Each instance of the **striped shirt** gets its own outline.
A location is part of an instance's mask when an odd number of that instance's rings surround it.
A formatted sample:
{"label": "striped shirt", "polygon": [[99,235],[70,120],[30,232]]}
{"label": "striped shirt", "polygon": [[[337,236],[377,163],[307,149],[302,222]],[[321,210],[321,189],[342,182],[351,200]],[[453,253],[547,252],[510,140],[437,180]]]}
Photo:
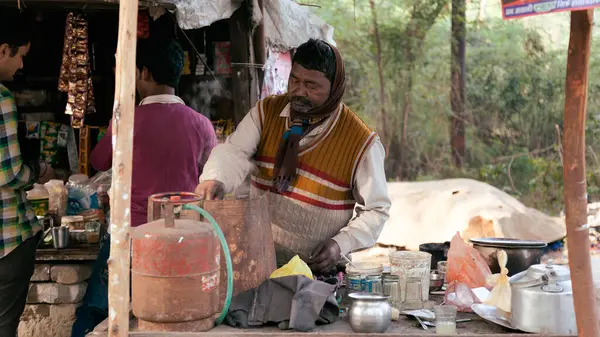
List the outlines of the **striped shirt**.
{"label": "striped shirt", "polygon": [[37,167],[23,163],[17,134],[18,126],[18,116],[14,99],[11,93],[4,85],[0,84],[0,166],[0,259],[6,256],[20,244],[33,236],[42,229],[31,206],[27,201],[25,189],[32,186],[38,178]]}

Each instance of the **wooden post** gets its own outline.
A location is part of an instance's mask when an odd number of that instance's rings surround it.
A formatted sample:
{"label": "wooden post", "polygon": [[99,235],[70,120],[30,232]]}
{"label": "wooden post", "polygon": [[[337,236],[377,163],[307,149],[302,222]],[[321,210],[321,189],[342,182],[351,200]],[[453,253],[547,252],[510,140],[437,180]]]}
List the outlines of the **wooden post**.
{"label": "wooden post", "polygon": [[595,337],[600,336],[594,288],[592,278],[589,233],[587,222],[587,195],[585,153],[585,132],[589,60],[591,43],[591,31],[593,20],[593,10],[577,11],[571,13],[571,25],[565,93],[564,132],[563,140],[564,154],[564,195],[566,210],[567,238],[569,262],[573,287],[574,299],[578,331],[578,335],[582,337]]}
{"label": "wooden post", "polygon": [[136,45],[138,5],[138,0],[121,0],[119,7],[119,22],[118,41],[116,59],[116,74],[115,97],[112,126],[113,142],[113,155],[111,199],[111,244],[110,257],[108,262],[109,270],[109,337],[124,337],[129,335],[130,239],[131,190],[132,172],[132,156],[135,98]]}
{"label": "wooden post", "polygon": [[263,4],[263,0],[257,0],[258,6],[263,16],[263,19],[258,25],[255,29],[254,36],[253,44],[255,57],[255,63],[263,65],[263,68],[256,68],[256,76],[258,76],[258,88],[259,94],[262,90],[264,78],[264,65],[266,61],[265,35],[264,28],[264,20],[265,12]]}
{"label": "wooden post", "polygon": [[252,107],[251,86],[251,69],[248,65],[251,61],[250,56],[251,48],[250,44],[252,40],[250,30],[248,5],[247,2],[243,2],[242,6],[233,13],[229,20],[230,46],[230,55],[231,63],[238,63],[234,67],[232,64],[232,92],[234,99],[234,121],[237,126],[241,121]]}

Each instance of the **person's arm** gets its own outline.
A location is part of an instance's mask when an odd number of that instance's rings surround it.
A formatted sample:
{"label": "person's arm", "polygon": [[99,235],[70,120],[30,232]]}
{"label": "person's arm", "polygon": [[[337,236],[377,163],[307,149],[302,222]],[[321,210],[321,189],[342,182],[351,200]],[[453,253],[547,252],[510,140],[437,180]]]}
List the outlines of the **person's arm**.
{"label": "person's arm", "polygon": [[254,107],[244,118],[237,127],[235,131],[229,136],[225,142],[214,147],[204,167],[203,172],[200,178],[200,183],[211,180],[215,180],[223,184],[224,192],[229,194],[244,181],[253,166],[250,160],[255,154],[260,140],[261,126],[259,115],[258,108]]}
{"label": "person's arm", "polygon": [[202,175],[205,165],[214,147],[216,146],[217,142],[216,134],[213,126],[209,119],[205,118],[204,120],[205,124],[203,129],[203,133],[204,139],[202,153],[201,158],[199,158],[198,169],[199,167],[199,175]]}
{"label": "person's arm", "polygon": [[372,247],[376,242],[382,230],[385,223],[389,217],[389,210],[391,206],[391,202],[388,196],[387,183],[384,167],[385,149],[378,138],[365,154],[365,158],[358,168],[356,173],[353,192],[354,196],[357,201],[357,205],[355,209],[357,215],[333,239],[339,245],[341,253],[345,255],[357,249]]}
{"label": "person's arm", "polygon": [[100,140],[91,152],[90,157],[90,162],[96,171],[108,171],[112,166],[112,119],[104,136]]}
{"label": "person's arm", "polygon": [[10,92],[0,93],[0,113],[2,120],[0,127],[0,155],[2,159],[0,165],[0,187],[6,187],[16,189],[25,189],[32,186],[39,179],[39,163],[26,164],[23,162],[18,139],[18,116],[14,100]]}

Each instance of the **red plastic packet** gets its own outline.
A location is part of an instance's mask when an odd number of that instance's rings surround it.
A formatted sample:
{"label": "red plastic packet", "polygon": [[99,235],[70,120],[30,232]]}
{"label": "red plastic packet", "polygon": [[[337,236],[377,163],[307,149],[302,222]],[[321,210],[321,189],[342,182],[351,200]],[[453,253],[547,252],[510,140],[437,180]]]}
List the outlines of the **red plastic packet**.
{"label": "red plastic packet", "polygon": [[463,240],[458,232],[452,240],[448,255],[446,280],[449,284],[455,282],[467,285],[471,289],[482,287],[488,287],[486,280],[491,274],[490,268],[479,252],[472,247]]}

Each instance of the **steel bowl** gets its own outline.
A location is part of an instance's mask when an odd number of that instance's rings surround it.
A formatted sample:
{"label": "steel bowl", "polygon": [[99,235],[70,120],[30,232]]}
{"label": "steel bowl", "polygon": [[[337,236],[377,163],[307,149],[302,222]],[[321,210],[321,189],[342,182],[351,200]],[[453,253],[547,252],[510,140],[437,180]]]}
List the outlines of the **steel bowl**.
{"label": "steel bowl", "polygon": [[439,272],[435,270],[431,272],[430,281],[429,291],[432,292],[441,290],[444,284],[444,280],[445,276],[444,274]]}
{"label": "steel bowl", "polygon": [[383,333],[387,331],[391,325],[392,319],[392,310],[388,300],[389,297],[381,294],[359,292],[357,293],[352,293],[348,296],[352,299],[352,304],[349,311],[349,320],[352,330],[356,333]]}
{"label": "steel bowl", "polygon": [[531,266],[540,263],[544,250],[547,245],[544,241],[522,240],[503,238],[483,238],[479,239],[471,239],[470,241],[475,249],[479,252],[489,266],[492,273],[500,273],[500,268],[497,259],[497,251],[504,250],[507,255],[507,263],[506,267],[509,272],[509,277],[520,272],[525,271]]}

